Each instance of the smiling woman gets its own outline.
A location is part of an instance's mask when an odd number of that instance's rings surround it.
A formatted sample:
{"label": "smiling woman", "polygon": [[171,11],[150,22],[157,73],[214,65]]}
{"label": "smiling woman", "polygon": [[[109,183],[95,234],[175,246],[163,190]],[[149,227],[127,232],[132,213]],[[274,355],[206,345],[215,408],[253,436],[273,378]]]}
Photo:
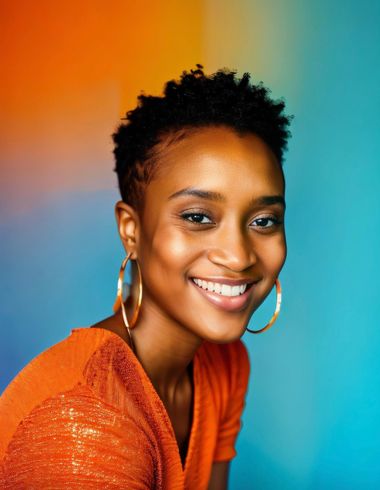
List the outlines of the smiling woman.
{"label": "smiling woman", "polygon": [[[239,80],[234,72],[222,71],[207,77],[199,65],[197,70],[182,74],[180,82],[168,82],[163,97],[139,96],[139,107],[127,114],[127,121],[114,133],[116,166],[122,199],[116,203],[115,212],[119,233],[127,255],[121,267],[115,314],[88,328],[74,329],[70,337],[37,357],[14,380],[3,395],[0,410],[7,425],[1,438],[2,469],[1,488],[105,488],[154,489],[222,489],[227,487],[229,461],[236,455],[235,446],[248,383],[249,365],[246,349],[240,339],[252,315],[275,285],[280,292],[278,277],[286,257],[284,179],[281,163],[288,136],[289,117],[283,115],[284,103],[272,101],[263,85],[250,85],[248,74]],[[129,259],[132,264],[132,283],[129,298],[122,298],[123,271]]]}

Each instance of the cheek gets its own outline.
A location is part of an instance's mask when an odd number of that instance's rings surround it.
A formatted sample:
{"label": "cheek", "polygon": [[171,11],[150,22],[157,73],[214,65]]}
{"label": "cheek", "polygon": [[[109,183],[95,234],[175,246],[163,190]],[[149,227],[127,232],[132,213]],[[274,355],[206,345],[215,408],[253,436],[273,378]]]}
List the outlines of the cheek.
{"label": "cheek", "polygon": [[276,277],[278,276],[284,264],[286,257],[287,251],[286,244],[285,235],[280,235],[282,236],[275,237],[264,244],[261,250],[260,258],[267,272]]}
{"label": "cheek", "polygon": [[170,278],[173,280],[173,276],[180,277],[185,272],[188,265],[197,253],[197,245],[179,229],[172,226],[168,227],[160,226],[149,236],[144,236],[144,242],[148,246],[143,246],[141,256],[145,264],[149,266],[149,275],[155,274],[157,277]]}
{"label": "cheek", "polygon": [[196,244],[180,230],[172,227],[162,227],[149,237],[146,237],[145,246],[141,246],[141,267],[144,284],[144,297],[145,301],[165,312],[174,318],[179,319],[184,312],[183,306],[184,296],[188,290],[188,284],[189,272],[193,263],[199,252],[199,244]]}

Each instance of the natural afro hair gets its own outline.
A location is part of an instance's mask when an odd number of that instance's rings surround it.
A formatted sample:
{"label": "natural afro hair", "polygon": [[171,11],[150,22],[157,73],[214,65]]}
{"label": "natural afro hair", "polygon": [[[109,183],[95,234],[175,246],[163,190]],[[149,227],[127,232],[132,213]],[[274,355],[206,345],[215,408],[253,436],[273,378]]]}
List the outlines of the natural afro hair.
{"label": "natural afro hair", "polygon": [[120,125],[112,136],[115,144],[114,152],[116,164],[114,169],[117,174],[120,192],[123,201],[137,209],[143,202],[144,187],[151,179],[157,162],[156,153],[157,145],[170,135],[174,135],[190,129],[211,126],[226,126],[233,129],[239,134],[253,133],[260,137],[271,149],[282,167],[284,153],[290,133],[288,129],[292,117],[284,114],[285,104],[283,100],[274,101],[269,96],[270,91],[261,82],[256,85],[250,84],[250,73],[246,73],[239,79],[234,71],[222,69],[209,76],[205,75],[201,65],[196,65],[197,69],[182,73],[179,81],[172,80],[166,83],[162,97],[157,96],[139,95],[137,108],[126,113],[125,123]]}

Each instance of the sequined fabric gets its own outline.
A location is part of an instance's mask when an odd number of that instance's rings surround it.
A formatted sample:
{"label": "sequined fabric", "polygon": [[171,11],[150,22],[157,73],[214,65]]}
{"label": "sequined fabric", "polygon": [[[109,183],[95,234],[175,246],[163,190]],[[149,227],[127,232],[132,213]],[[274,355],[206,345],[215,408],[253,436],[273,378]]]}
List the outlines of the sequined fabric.
{"label": "sequined fabric", "polygon": [[32,361],[14,380],[1,397],[0,406],[1,433],[0,440],[0,489],[110,489],[201,490],[207,488],[213,461],[229,461],[236,455],[234,445],[239,429],[249,371],[247,352],[241,341],[226,345],[204,343],[195,356],[193,368],[194,390],[194,405],[193,420],[186,460],[183,468],[173,429],[165,408],[144,370],[126,343],[116,335],[103,329],[81,328],[73,331],[70,337],[49,349]]}

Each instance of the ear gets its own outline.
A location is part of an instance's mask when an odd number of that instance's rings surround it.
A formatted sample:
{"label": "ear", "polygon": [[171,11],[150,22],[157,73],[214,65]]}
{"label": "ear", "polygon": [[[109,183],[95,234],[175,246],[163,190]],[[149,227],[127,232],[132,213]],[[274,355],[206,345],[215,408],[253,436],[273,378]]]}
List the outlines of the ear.
{"label": "ear", "polygon": [[118,201],[115,206],[115,213],[119,234],[125,250],[127,254],[131,252],[131,259],[137,259],[137,250],[136,252],[139,234],[139,218],[137,212],[129,205],[122,201]]}

